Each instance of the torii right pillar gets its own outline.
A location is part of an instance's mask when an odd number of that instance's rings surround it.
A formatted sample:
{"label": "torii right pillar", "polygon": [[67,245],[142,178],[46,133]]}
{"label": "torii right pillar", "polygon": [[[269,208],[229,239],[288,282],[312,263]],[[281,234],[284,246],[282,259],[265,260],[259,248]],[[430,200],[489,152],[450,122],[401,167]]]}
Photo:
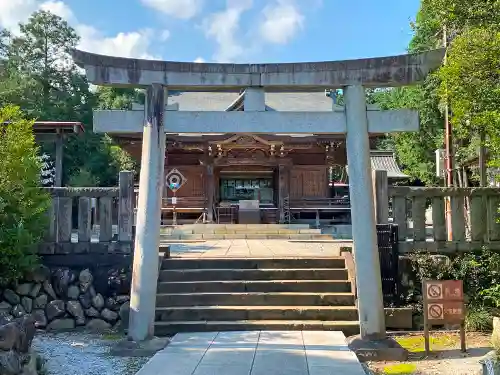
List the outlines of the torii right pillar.
{"label": "torii right pillar", "polygon": [[371,167],[366,99],[364,87],[360,85],[344,87],[345,112],[347,129],[347,159],[349,170],[349,186],[351,201],[352,232],[356,273],[357,296],[361,338],[369,340],[378,340],[386,337],[385,320],[377,240]]}

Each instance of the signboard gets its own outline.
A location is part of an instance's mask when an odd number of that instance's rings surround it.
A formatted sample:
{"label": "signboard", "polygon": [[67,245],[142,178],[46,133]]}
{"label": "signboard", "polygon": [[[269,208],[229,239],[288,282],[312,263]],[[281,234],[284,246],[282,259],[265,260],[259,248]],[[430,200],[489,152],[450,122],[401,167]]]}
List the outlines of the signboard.
{"label": "signboard", "polygon": [[169,189],[173,192],[175,192],[183,186],[187,181],[187,179],[176,169],[172,169],[166,176],[166,183]]}
{"label": "signboard", "polygon": [[437,281],[431,280],[425,280],[423,284],[424,317],[425,331],[425,344],[426,352],[429,352],[429,328],[434,325],[457,324],[461,324],[461,331],[462,351],[465,351],[465,332],[464,328],[465,312],[463,286],[462,280],[441,280]]}

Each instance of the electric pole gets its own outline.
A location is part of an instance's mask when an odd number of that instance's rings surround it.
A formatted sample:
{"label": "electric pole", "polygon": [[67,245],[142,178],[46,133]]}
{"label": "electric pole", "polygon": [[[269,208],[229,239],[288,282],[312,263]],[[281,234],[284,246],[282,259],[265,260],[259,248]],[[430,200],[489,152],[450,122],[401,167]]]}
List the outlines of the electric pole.
{"label": "electric pole", "polygon": [[[449,112],[447,91],[445,91],[444,121],[445,131],[445,162],[446,176],[445,174],[446,186],[449,188],[453,186],[452,155],[452,150],[451,128],[449,120]],[[452,240],[451,209],[451,204],[450,199],[448,196],[445,201],[446,219],[447,226],[448,240],[450,241]],[[443,26],[443,47],[447,49],[448,44],[447,35],[447,31],[446,26]],[[446,65],[447,61],[447,51],[445,51],[445,55],[444,57],[443,64]]]}

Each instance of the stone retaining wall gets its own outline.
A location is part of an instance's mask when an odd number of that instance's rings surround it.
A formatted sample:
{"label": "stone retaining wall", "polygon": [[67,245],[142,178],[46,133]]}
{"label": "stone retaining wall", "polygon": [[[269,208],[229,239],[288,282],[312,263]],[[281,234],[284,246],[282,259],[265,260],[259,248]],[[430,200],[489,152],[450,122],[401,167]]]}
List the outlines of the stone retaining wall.
{"label": "stone retaining wall", "polygon": [[5,321],[13,321],[17,318],[30,315],[34,318],[35,328],[50,330],[69,330],[79,327],[83,327],[93,331],[101,331],[113,328],[125,328],[128,324],[128,317],[131,276],[131,257],[112,254],[103,259],[101,255],[86,254],[81,258],[65,255],[58,257],[47,257],[42,259],[43,265],[38,267],[22,281],[0,291],[0,317]]}

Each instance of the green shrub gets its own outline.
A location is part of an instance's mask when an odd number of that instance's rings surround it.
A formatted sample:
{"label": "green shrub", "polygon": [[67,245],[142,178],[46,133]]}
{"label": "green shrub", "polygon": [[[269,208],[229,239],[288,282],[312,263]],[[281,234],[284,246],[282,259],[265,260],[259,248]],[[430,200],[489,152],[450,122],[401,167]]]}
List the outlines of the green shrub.
{"label": "green shrub", "polygon": [[[436,260],[436,257],[428,253],[415,253],[410,255],[415,276],[414,290],[408,292],[421,295],[422,280],[427,279],[434,279],[439,280],[444,279],[459,280],[463,280],[465,297],[469,306],[495,308],[500,306],[500,291],[497,292],[496,285],[500,284],[500,253],[484,248],[480,250],[463,253],[449,258],[450,261]],[[497,302],[494,298],[498,298]]]}
{"label": "green shrub", "polygon": [[40,187],[40,177],[41,165],[37,157],[38,149],[35,143],[31,121],[25,120],[17,107],[8,106],[0,109],[0,284],[5,284],[17,279],[35,263],[37,259],[33,253],[33,249],[43,236],[47,222],[46,211],[50,203],[50,197]]}
{"label": "green shrub", "polygon": [[480,332],[490,332],[493,327],[493,318],[491,309],[483,307],[475,307],[471,306],[467,312],[465,322],[465,326],[467,331]]}
{"label": "green shrub", "polygon": [[428,253],[418,252],[410,255],[414,276],[412,288],[406,292],[406,299],[418,312],[422,312],[422,280],[426,279],[441,280],[463,280],[466,305],[467,309],[466,324],[467,329],[471,331],[490,331],[492,327],[492,317],[497,316],[500,308],[500,252],[484,249],[463,253],[447,258],[434,256]]}

